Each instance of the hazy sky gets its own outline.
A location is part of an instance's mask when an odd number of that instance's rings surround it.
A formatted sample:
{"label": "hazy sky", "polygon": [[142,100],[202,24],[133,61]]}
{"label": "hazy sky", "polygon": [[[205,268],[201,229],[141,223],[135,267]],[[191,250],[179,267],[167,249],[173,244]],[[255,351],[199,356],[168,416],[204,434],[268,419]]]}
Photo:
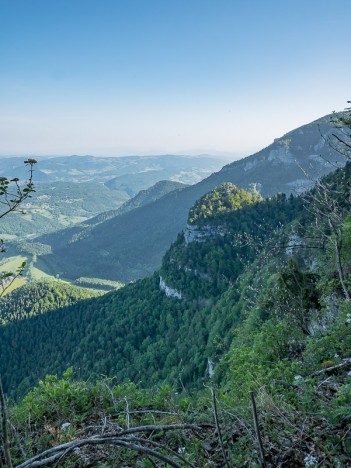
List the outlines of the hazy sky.
{"label": "hazy sky", "polygon": [[294,128],[335,110],[342,110],[351,96],[350,26],[351,0],[204,0],[0,0],[0,155],[84,154],[108,155],[219,151],[246,155],[271,143],[273,139]]}

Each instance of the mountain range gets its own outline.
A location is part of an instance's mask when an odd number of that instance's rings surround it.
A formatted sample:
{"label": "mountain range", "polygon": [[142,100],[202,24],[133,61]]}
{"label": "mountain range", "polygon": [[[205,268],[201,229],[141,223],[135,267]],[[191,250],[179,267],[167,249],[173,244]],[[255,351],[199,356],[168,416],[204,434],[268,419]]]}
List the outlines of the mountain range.
{"label": "mountain range", "polygon": [[[158,181],[168,179],[190,184],[197,182],[222,166],[229,159],[218,156],[202,155],[197,156],[175,155],[103,157],[102,157],[71,155],[73,156],[45,157],[38,158],[39,162],[35,169],[35,182],[94,182],[106,183],[113,188],[129,192],[129,198],[141,190],[149,187]],[[22,179],[27,178],[27,171],[22,162],[28,157],[22,157],[0,157],[0,174],[10,178],[15,177]]]}
{"label": "mountain range", "polygon": [[[0,234],[20,238],[53,232],[90,218],[105,211],[116,209],[136,195],[142,190],[146,190],[159,181],[168,180],[180,183],[194,184],[221,167],[226,160],[220,157],[202,156],[183,156],[161,155],[159,156],[129,156],[116,158],[110,157],[77,156],[41,158],[34,168],[35,191],[22,207],[26,214],[11,213],[2,221]],[[23,164],[24,158],[4,158],[0,159],[0,175],[11,178],[16,177],[24,181],[28,176],[27,167]]]}
{"label": "mountain range", "polygon": [[179,232],[185,229],[188,211],[198,198],[222,183],[231,182],[239,187],[247,189],[254,186],[264,197],[279,192],[296,194],[309,188],[317,178],[341,164],[342,158],[338,152],[330,143],[331,136],[338,131],[331,120],[333,116],[327,116],[292,131],[277,139],[268,147],[251,156],[224,166],[220,171],[183,190],[170,193],[147,205],[113,217],[93,227],[84,238],[71,239],[64,245],[54,242],[50,243],[52,253],[40,257],[40,266],[48,273],[56,272],[65,278],[74,279],[80,276],[96,276],[123,282],[131,281],[149,274],[160,266],[162,257]]}

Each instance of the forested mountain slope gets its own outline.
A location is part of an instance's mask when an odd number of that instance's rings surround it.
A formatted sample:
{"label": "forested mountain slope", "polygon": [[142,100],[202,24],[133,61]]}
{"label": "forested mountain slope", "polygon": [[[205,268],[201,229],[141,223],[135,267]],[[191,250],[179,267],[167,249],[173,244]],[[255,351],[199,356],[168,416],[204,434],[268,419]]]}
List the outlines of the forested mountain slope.
{"label": "forested mountain slope", "polygon": [[[255,248],[248,246],[234,245],[234,236],[247,232],[263,241],[283,223],[290,223],[303,208],[300,198],[274,197],[264,202],[257,196],[227,185],[218,192],[232,193],[236,202],[225,211],[214,211],[208,221],[215,231],[208,230],[202,241],[187,241],[182,233],[166,255],[160,273],[127,286],[121,290],[40,316],[1,329],[0,343],[2,354],[5,358],[0,369],[6,387],[21,389],[47,373],[60,372],[70,365],[80,368],[81,375],[87,377],[94,374],[115,375],[120,379],[142,380],[145,385],[165,379],[176,383],[180,371],[184,384],[193,384],[204,376],[207,360],[212,355],[205,353],[216,335],[224,333],[226,325],[231,316],[230,311],[221,312],[222,320],[213,326],[218,319],[218,311],[213,307],[221,295],[234,284],[247,265],[254,261],[257,255]],[[265,228],[258,232],[257,226],[262,223]],[[38,361],[42,362],[39,370],[35,365]],[[14,365],[17,369],[16,373],[12,371]],[[177,293],[182,299],[177,301]]]}
{"label": "forested mountain slope", "polygon": [[[11,453],[18,462],[47,448],[59,449],[57,444],[91,438],[95,448],[84,450],[84,458],[115,466],[127,462],[133,466],[143,463],[135,452],[96,449],[96,436],[104,440],[112,434],[126,436],[121,427],[142,432],[134,426],[151,424],[146,440],[141,434],[138,443],[149,441],[153,447],[162,440],[162,454],[165,450],[173,457],[181,453],[192,466],[226,466],[256,465],[264,456],[267,466],[349,466],[351,462],[349,437],[351,345],[350,267],[351,255],[351,162],[325,178],[303,198],[281,195],[262,201],[255,191],[248,193],[230,184],[220,186],[200,199],[189,213],[188,226],[165,255],[161,270],[152,276],[129,285],[119,291],[12,324],[0,328],[0,369],[7,391],[19,395],[47,372],[60,373],[73,364],[77,378],[89,378],[85,383],[72,380],[72,369],[65,370],[63,380],[50,375],[18,405],[9,410],[13,431]],[[196,432],[162,435],[158,424],[168,425],[177,422],[197,423]],[[250,405],[254,396],[256,401],[263,450],[260,456]],[[67,465],[81,462],[82,452],[68,454],[66,444],[58,454]]]}
{"label": "forested mountain slope", "polygon": [[242,188],[249,188],[253,183],[263,196],[272,195],[278,192],[291,193],[305,189],[319,176],[333,170],[338,162],[343,161],[342,156],[330,146],[328,139],[335,130],[334,124],[330,123],[330,115],[293,131],[276,140],[273,144],[254,155],[226,166],[206,179],[179,192],[171,193],[144,207],[136,209],[100,224],[90,231],[88,237],[66,245],[52,246],[53,253],[41,257],[44,267],[49,272],[73,279],[79,276],[98,276],[123,282],[127,282],[147,275],[160,266],[162,257],[179,232],[186,227],[188,211],[200,197],[222,183],[231,182]]}

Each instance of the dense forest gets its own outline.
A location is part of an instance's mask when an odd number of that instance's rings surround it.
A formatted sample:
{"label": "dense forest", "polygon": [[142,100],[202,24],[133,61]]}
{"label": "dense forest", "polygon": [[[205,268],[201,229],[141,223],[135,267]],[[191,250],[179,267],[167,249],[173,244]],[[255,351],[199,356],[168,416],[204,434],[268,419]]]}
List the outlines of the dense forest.
{"label": "dense forest", "polygon": [[36,315],[45,313],[53,310],[57,310],[75,303],[82,300],[96,296],[98,294],[91,291],[60,282],[36,281],[27,284],[0,299],[1,308],[0,309],[0,324],[5,325],[11,322],[17,322],[21,320],[27,319]]}
{"label": "dense forest", "polygon": [[[237,236],[244,232],[253,236],[258,241],[266,238],[281,226],[282,222],[290,223],[302,207],[300,198],[277,196],[260,203],[247,192],[239,191],[248,195],[249,205],[245,196],[242,208],[225,214],[220,210],[213,217],[213,224],[218,225],[218,215],[226,231],[225,236],[211,236],[204,242],[194,242],[187,244],[182,233],[165,256],[162,269],[151,277],[126,286],[116,293],[111,293],[99,298],[64,306],[52,313],[0,329],[1,354],[5,358],[0,368],[5,388],[16,389],[16,393],[33,384],[47,373],[62,372],[70,365],[80,369],[80,375],[85,378],[97,375],[113,375],[122,380],[130,378],[135,381],[142,379],[145,386],[165,379],[176,385],[181,371],[183,384],[200,384],[205,374],[208,354],[206,350],[214,336],[221,335],[229,318],[229,312],[223,323],[217,319],[219,329],[213,326],[214,318],[218,313],[212,306],[219,296],[227,290],[245,270],[245,266],[253,262],[258,254],[255,248],[248,245],[235,245],[234,232]],[[173,288],[182,290],[184,300],[178,301],[166,296],[159,286],[160,276]],[[37,303],[36,296],[26,295],[26,301]],[[263,223],[265,228],[260,233],[257,226]],[[2,300],[9,302],[13,294]],[[38,370],[37,362],[42,362]]]}
{"label": "dense forest", "polygon": [[[34,311],[38,293],[34,290],[20,303],[21,289],[0,299],[13,312],[4,314],[5,323],[0,328],[0,372],[5,390],[15,401],[9,408],[11,457],[20,466],[31,466],[25,459],[44,464],[51,458],[61,466],[83,466],[86,462],[100,466],[223,466],[280,466],[284,467],[351,466],[351,443],[349,432],[351,396],[350,359],[351,341],[351,161],[320,180],[309,192],[296,197],[280,194],[263,199],[253,192],[242,191],[233,185],[220,186],[199,200],[189,214],[189,224],[166,253],[160,270],[150,276],[98,297],[86,298],[67,295],[59,310]],[[9,317],[22,318],[13,323]]]}

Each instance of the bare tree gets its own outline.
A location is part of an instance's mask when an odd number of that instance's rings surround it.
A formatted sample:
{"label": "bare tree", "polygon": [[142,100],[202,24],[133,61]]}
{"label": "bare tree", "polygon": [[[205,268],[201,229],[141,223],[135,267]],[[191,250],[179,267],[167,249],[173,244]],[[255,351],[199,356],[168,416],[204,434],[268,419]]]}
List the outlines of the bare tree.
{"label": "bare tree", "polygon": [[[29,175],[28,180],[23,183],[17,178],[10,179],[6,177],[0,177],[0,219],[12,212],[17,211],[22,203],[28,198],[30,198],[32,193],[35,192],[35,187],[33,182],[34,166],[37,162],[35,159],[29,159],[23,162],[29,167]],[[23,272],[27,263],[23,261],[16,271],[0,274],[0,298],[11,285]],[[0,239],[0,252],[4,252],[6,250],[2,239]]]}

